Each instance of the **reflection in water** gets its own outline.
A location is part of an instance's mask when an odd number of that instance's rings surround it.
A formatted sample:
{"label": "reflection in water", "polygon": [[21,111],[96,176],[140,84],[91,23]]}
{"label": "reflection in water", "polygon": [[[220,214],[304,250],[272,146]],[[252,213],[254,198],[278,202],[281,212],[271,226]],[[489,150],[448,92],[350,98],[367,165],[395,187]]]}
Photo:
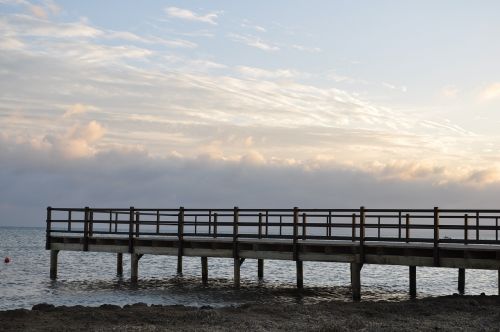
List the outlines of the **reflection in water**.
{"label": "reflection in water", "polygon": [[[311,262],[304,262],[304,288],[301,292],[295,288],[295,263],[288,261],[265,261],[264,282],[257,281],[257,260],[247,260],[242,264],[240,289],[234,289],[232,283],[232,259],[209,258],[209,283],[205,287],[201,281],[201,263],[199,258],[185,258],[183,276],[176,276],[176,257],[146,255],[139,262],[139,281],[136,285],[129,283],[130,263],[128,255],[124,255],[124,278],[116,277],[116,255],[107,253],[60,252],[59,257],[58,281],[49,280],[49,252],[44,249],[44,229],[0,228],[0,256],[9,256],[12,260],[10,264],[0,264],[0,310],[24,307],[29,309],[33,304],[45,302],[61,305],[80,305],[97,306],[104,303],[121,305],[139,302],[154,304],[176,304],[192,306],[216,306],[239,305],[245,303],[311,303],[328,300],[350,301],[350,277],[348,264]],[[383,300],[396,301],[408,299],[408,266],[395,266],[364,265],[362,272],[362,296],[364,300]],[[417,288],[419,297],[451,294],[456,292],[458,270],[439,268],[417,268]],[[466,280],[466,294],[497,294],[497,273],[493,271],[468,270]]]}

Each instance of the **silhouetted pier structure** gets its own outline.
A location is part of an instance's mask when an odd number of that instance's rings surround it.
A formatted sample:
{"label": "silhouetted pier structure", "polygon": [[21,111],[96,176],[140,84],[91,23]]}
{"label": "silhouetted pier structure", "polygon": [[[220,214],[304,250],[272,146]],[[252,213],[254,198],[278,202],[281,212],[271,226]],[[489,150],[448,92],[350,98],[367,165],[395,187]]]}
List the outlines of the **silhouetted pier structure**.
{"label": "silhouetted pier structure", "polygon": [[47,207],[46,249],[51,250],[50,278],[56,279],[57,275],[57,258],[60,250],[117,253],[117,274],[123,274],[123,254],[131,254],[131,282],[137,282],[139,274],[139,260],[144,254],[177,256],[177,272],[182,273],[183,256],[201,257],[202,282],[208,282],[208,256],[234,259],[234,284],[237,288],[240,283],[240,267],[245,259],[256,259],[258,266],[258,279],[264,278],[264,259],[295,261],[297,286],[303,288],[303,261],[337,262],[350,263],[352,294],[354,301],[361,298],[361,270],[364,264],[409,265],[409,293],[413,298],[417,295],[416,266],[458,268],[458,291],[463,294],[465,287],[465,269],[498,270],[500,291],[500,255],[499,226],[500,210],[471,209],[367,209],[363,207],[356,209],[245,209],[188,209],[183,207],[168,209],[139,209],[132,207],[126,209],[104,208],[55,208]]}

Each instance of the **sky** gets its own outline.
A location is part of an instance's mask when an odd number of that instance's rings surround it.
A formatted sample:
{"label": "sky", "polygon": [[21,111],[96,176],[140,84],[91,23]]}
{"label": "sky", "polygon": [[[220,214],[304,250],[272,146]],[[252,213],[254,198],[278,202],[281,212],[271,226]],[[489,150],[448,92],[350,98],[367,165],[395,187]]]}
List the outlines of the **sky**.
{"label": "sky", "polygon": [[54,1],[0,0],[0,225],[44,226],[45,207],[258,207],[376,207],[401,208],[442,206],[450,208],[497,207],[500,197],[500,41],[499,1],[180,1]]}

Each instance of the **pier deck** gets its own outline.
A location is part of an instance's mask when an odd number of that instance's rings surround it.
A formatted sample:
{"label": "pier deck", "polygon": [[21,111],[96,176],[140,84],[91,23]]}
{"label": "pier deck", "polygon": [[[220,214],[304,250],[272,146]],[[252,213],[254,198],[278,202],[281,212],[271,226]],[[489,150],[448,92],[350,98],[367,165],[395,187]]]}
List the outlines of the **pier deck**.
{"label": "pier deck", "polygon": [[353,300],[359,300],[361,296],[360,274],[363,264],[404,265],[409,266],[410,286],[410,296],[416,296],[416,266],[458,268],[458,290],[463,294],[465,287],[465,268],[498,270],[500,282],[500,257],[499,224],[500,210],[394,209],[300,209],[203,209],[136,209],[54,208],[48,207],[47,212],[47,228],[46,249],[51,250],[51,278],[57,278],[57,259],[59,251],[85,251],[117,253],[117,272],[121,274],[123,253],[131,254],[131,281],[138,282],[138,262],[144,254],[178,256],[177,272],[182,274],[182,260],[184,256],[201,257],[203,283],[208,281],[208,257],[232,258],[234,262],[234,284],[239,287],[240,266],[245,259],[258,259],[258,277],[262,279],[264,272],[264,259],[296,261],[298,288],[303,287],[303,261],[343,262],[350,263]]}

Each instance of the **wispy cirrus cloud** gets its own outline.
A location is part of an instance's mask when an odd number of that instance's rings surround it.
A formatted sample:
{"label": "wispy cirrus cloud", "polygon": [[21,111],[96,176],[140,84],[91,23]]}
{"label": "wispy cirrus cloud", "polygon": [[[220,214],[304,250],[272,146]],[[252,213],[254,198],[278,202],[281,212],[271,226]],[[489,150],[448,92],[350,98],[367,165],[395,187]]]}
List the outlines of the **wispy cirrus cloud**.
{"label": "wispy cirrus cloud", "polygon": [[250,35],[243,35],[234,33],[230,33],[228,36],[230,39],[236,42],[244,44],[248,46],[256,48],[264,51],[271,52],[277,51],[280,49],[277,45],[267,42],[263,40],[259,37]]}
{"label": "wispy cirrus cloud", "polygon": [[217,25],[217,19],[220,13],[216,12],[212,12],[205,14],[199,14],[187,9],[180,8],[176,7],[168,7],[164,9],[166,13],[169,17],[180,19],[197,22],[205,23],[213,25]]}

